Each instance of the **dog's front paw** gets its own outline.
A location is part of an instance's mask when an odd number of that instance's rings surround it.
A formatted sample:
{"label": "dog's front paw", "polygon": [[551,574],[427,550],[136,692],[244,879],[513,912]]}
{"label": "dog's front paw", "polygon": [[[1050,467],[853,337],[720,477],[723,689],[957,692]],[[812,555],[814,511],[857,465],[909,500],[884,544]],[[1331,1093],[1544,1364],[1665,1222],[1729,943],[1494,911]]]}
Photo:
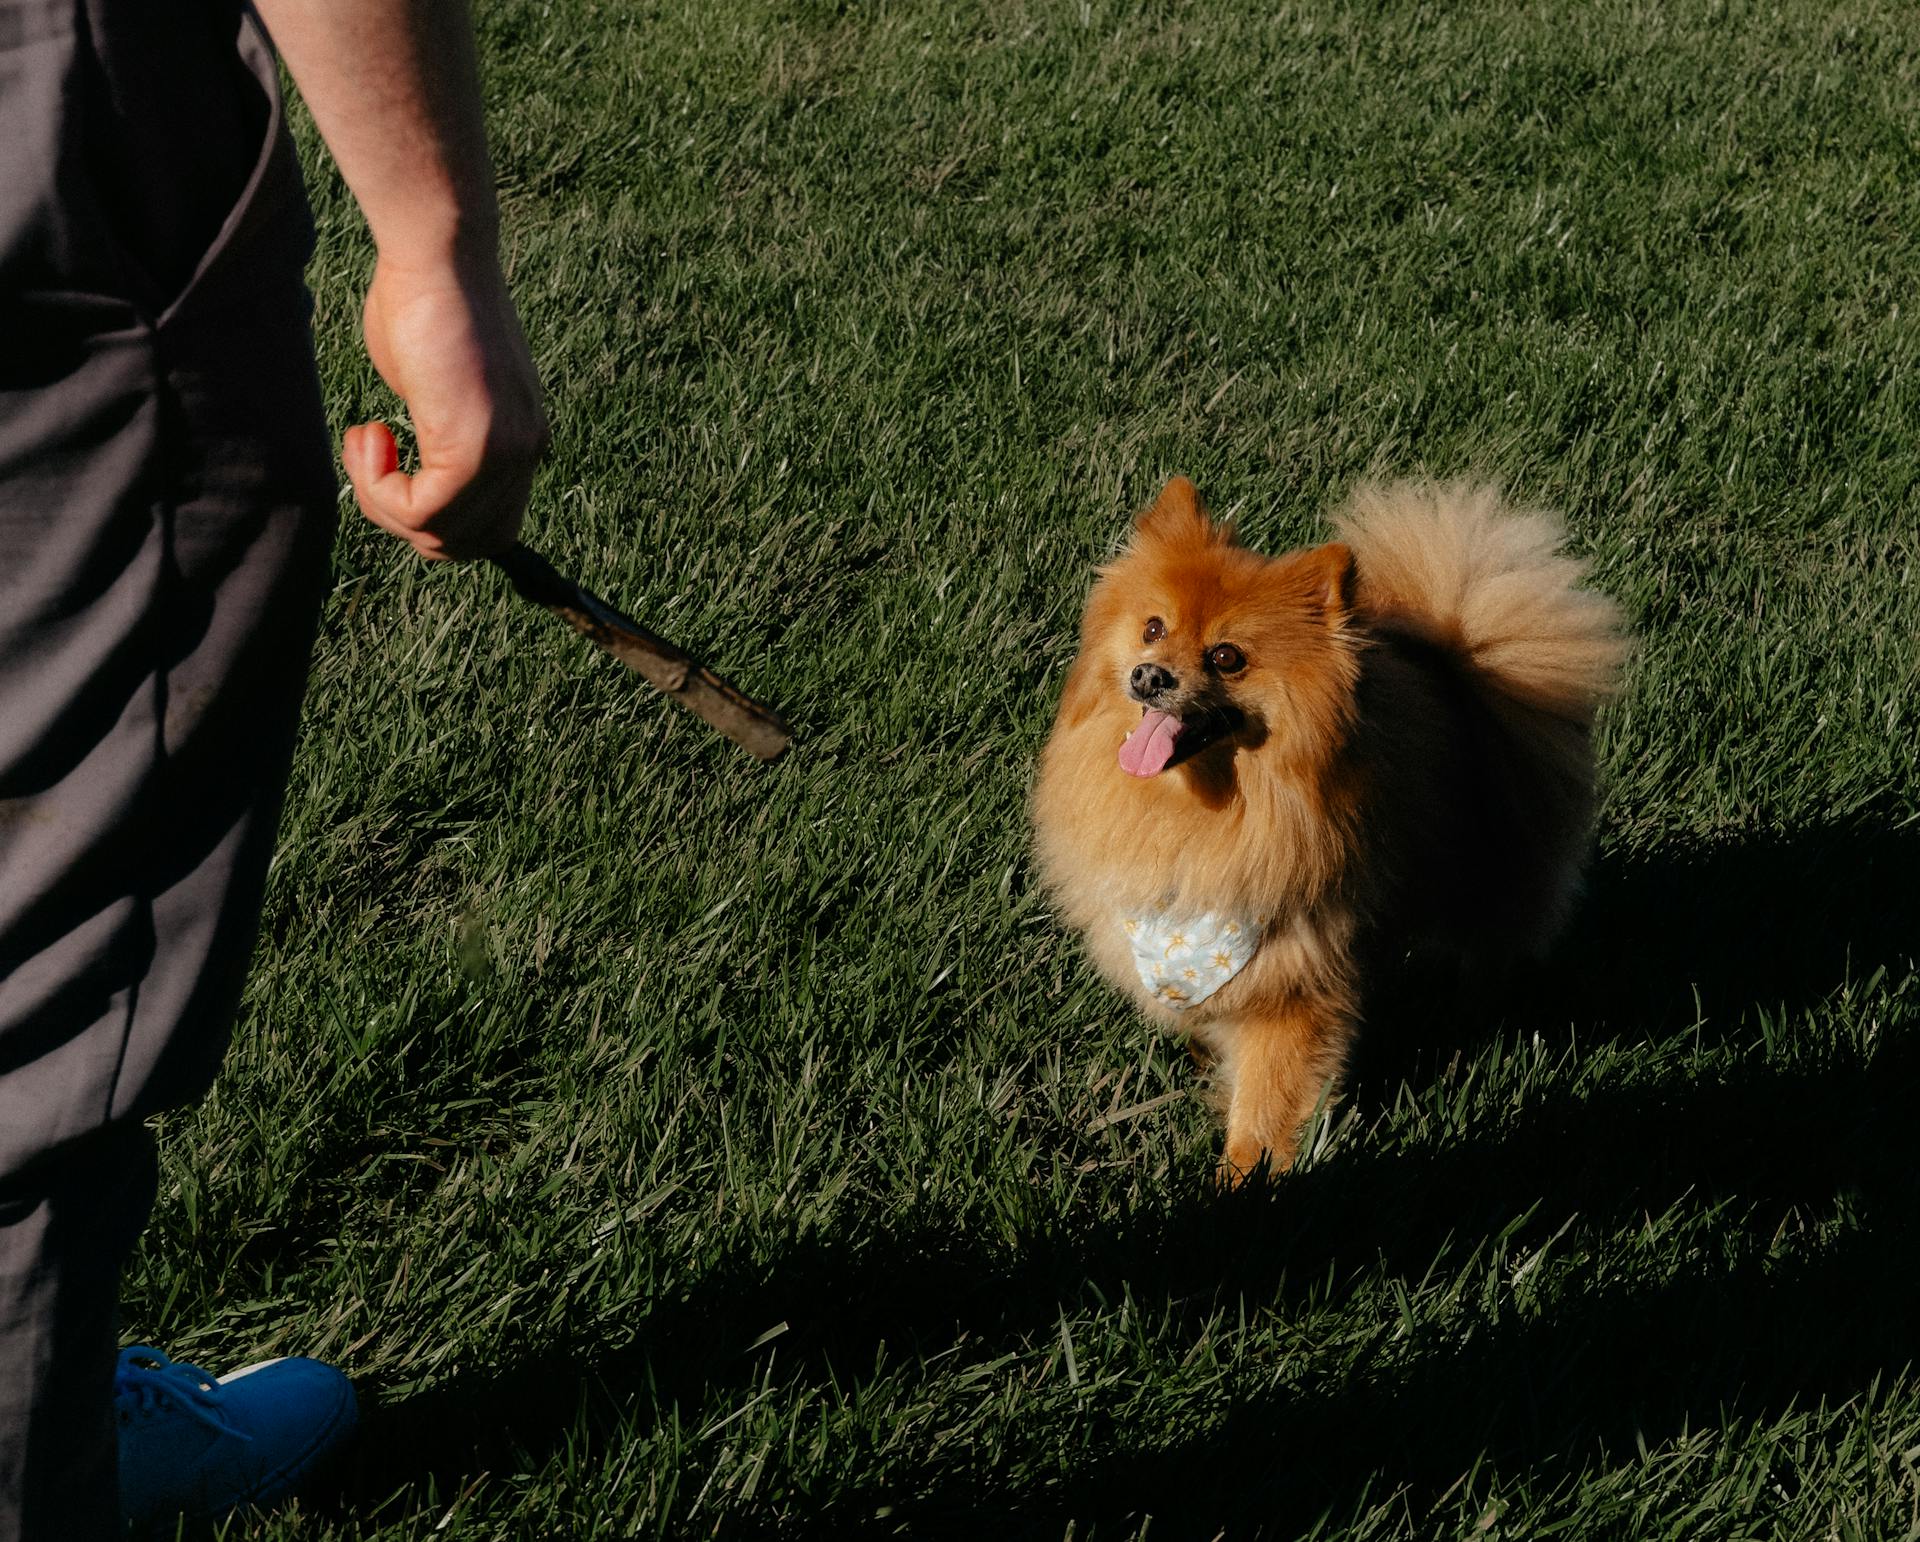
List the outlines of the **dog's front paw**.
{"label": "dog's front paw", "polygon": [[1290,1164],[1253,1139],[1229,1139],[1215,1171],[1215,1186],[1225,1190],[1238,1189],[1257,1175],[1263,1178],[1277,1176]]}

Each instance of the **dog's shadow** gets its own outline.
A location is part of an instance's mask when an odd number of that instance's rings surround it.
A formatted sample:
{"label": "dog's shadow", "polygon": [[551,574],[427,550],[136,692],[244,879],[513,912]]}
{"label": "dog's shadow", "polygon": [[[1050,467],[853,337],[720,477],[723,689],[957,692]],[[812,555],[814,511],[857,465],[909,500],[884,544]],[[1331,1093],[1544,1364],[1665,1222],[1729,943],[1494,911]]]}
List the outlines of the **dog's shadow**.
{"label": "dog's shadow", "polygon": [[1688,1028],[1709,1045],[1747,1045],[1762,1037],[1761,1013],[1780,1026],[1846,989],[1920,956],[1920,820],[1845,825],[1708,843],[1670,843],[1647,853],[1612,854],[1596,863],[1574,921],[1549,958],[1497,977],[1473,978],[1427,960],[1389,969],[1370,1006],[1348,1087],[1361,1097],[1429,1077],[1456,1054],[1482,1049],[1491,1038],[1537,1034],[1578,1047],[1666,1039]]}
{"label": "dog's shadow", "polygon": [[[1589,1462],[1737,1415],[1759,1418],[1854,1394],[1916,1353],[1920,1206],[1908,1111],[1920,1098],[1920,1029],[1898,1015],[1869,1058],[1855,1046],[1782,1064],[1735,1054],[1709,1083],[1684,1080],[1540,1095],[1496,1132],[1411,1153],[1349,1152],[1273,1187],[1230,1196],[1184,1191],[1090,1221],[1062,1214],[1010,1241],[937,1215],[851,1217],[844,1234],[798,1236],[771,1255],[746,1253],[718,1265],[676,1301],[641,1303],[630,1342],[610,1347],[567,1343],[373,1409],[345,1498],[359,1515],[429,1479],[443,1500],[486,1469],[544,1459],[581,1427],[753,1385],[768,1369],[755,1340],[777,1322],[780,1379],[829,1380],[843,1391],[872,1373],[879,1351],[937,1354],[964,1337],[978,1356],[1053,1332],[1063,1304],[1130,1295],[1143,1313],[1203,1311],[1241,1295],[1271,1303],[1393,1271],[1414,1279],[1459,1239],[1508,1232],[1515,1247],[1538,1247],[1570,1215],[1605,1227],[1688,1204],[1729,1206],[1743,1238],[1843,1204],[1861,1219],[1831,1244],[1780,1259],[1757,1255],[1682,1267],[1661,1286],[1602,1289],[1407,1358],[1392,1373],[1308,1395],[1295,1388],[1246,1397],[1202,1436],[1110,1441],[1068,1472],[1007,1482],[961,1458],[897,1470],[885,1489],[817,1495],[819,1530],[937,1535],[979,1529],[1058,1537],[1063,1519],[1154,1515],[1202,1521],[1288,1534],[1384,1483],[1430,1503],[1486,1452],[1509,1467]],[[1586,907],[1560,957],[1492,1020],[1469,994],[1438,1010],[1410,984],[1381,1025],[1362,1080],[1425,1075],[1435,1062],[1527,1023],[1568,1025],[1581,1043],[1669,1038],[1688,1027],[1737,1046],[1757,1009],[1801,1011],[1910,958],[1920,935],[1920,829],[1909,823],[1672,851],[1599,864]]]}

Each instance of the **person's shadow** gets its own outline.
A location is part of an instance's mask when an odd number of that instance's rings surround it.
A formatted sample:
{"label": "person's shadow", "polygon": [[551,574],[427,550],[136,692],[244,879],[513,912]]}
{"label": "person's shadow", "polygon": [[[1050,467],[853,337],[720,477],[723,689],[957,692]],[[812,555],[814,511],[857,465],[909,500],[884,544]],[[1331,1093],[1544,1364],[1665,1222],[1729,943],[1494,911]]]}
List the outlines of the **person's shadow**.
{"label": "person's shadow", "polygon": [[[1569,1216],[1606,1227],[1688,1205],[1729,1207],[1731,1256],[1686,1254],[1658,1287],[1620,1285],[1397,1356],[1393,1372],[1317,1389],[1253,1392],[1204,1429],[1125,1437],[1045,1479],[1041,1452],[1010,1482],[972,1453],[930,1461],[875,1491],[825,1493],[807,1531],[1059,1537],[1063,1523],[1156,1515],[1155,1535],[1291,1535],[1370,1490],[1432,1503],[1485,1452],[1510,1470],[1556,1461],[1565,1472],[1734,1417],[1761,1419],[1856,1395],[1906,1366],[1920,1341],[1920,1169],[1910,1110],[1920,1105],[1920,1023],[1907,1000],[1842,1043],[1816,1043],[1800,1021],[1823,1002],[1844,1018],[1885,979],[1910,980],[1920,932],[1920,825],[1885,823],[1603,859],[1562,954],[1489,1016],[1471,995],[1437,999],[1417,975],[1378,1004],[1358,1096],[1432,1077],[1494,1034],[1627,1048],[1694,1028],[1705,1042],[1754,1051],[1717,1057],[1712,1080],[1654,1074],[1595,1093],[1546,1092],[1489,1134],[1391,1154],[1349,1150],[1275,1185],[1224,1196],[1185,1190],[1095,1222],[1059,1214],[1010,1242],[955,1227],[943,1215],[856,1219],[843,1234],[797,1237],[778,1257],[724,1262],[677,1300],[642,1304],[629,1343],[609,1350],[566,1344],[372,1409],[344,1500],[360,1514],[429,1477],[444,1501],[480,1471],[552,1452],[580,1426],[644,1400],[664,1404],[754,1383],[767,1368],[754,1340],[778,1322],[779,1377],[853,1385],[872,1373],[878,1350],[937,1353],[965,1336],[974,1355],[1029,1345],[1055,1327],[1063,1304],[1129,1293],[1143,1313],[1201,1309],[1236,1299],[1332,1301],[1383,1269],[1417,1277],[1441,1252],[1498,1234],[1518,1255],[1542,1247]],[[1829,1216],[1839,1209],[1853,1218],[1830,1242],[1757,1247],[1774,1218]]]}

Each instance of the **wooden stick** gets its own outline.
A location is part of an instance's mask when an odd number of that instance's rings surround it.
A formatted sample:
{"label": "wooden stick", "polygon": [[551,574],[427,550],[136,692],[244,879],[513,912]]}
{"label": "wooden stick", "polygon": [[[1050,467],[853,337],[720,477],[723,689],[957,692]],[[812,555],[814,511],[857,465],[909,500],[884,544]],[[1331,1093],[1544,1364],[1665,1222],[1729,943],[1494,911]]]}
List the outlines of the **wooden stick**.
{"label": "wooden stick", "polygon": [[489,559],[509,578],[519,595],[549,610],[717,730],[765,762],[777,758],[791,743],[791,730],[776,711],[752,699],[671,642],[620,613],[586,589],[558,573],[541,555],[524,545],[518,544]]}

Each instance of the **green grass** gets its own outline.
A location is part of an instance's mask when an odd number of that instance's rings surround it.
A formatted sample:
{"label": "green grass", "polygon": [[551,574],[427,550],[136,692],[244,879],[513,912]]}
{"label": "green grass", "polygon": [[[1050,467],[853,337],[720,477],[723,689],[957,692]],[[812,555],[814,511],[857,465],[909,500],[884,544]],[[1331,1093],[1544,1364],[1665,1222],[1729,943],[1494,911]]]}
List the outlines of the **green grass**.
{"label": "green grass", "polygon": [[[1225,5],[550,1],[481,7],[507,247],[556,427],[531,529],[550,557],[789,712],[801,747],[761,769],[474,569],[426,570],[346,518],[255,974],[227,1073],[205,1106],[166,1120],[160,1209],[128,1283],[128,1332],[212,1364],[307,1351],[347,1365],[370,1413],[339,1493],[230,1536],[500,1538],[730,1535],[1879,1538],[1920,1535],[1920,1167],[1920,898],[1920,21],[1899,2]],[[1259,1193],[1209,1194],[1216,1135],[1184,1056],[1098,983],[1033,886],[1022,807],[1091,569],[1168,472],[1185,471],[1264,548],[1300,543],[1357,476],[1422,469],[1500,476],[1518,497],[1557,506],[1641,636],[1627,691],[1603,721],[1606,801],[1590,898],[1552,967],[1498,1003],[1456,999],[1422,977],[1387,982],[1354,1086],[1293,1176]],[[366,238],[310,133],[302,133],[323,241],[311,275],[335,428],[389,407],[355,343]]]}

